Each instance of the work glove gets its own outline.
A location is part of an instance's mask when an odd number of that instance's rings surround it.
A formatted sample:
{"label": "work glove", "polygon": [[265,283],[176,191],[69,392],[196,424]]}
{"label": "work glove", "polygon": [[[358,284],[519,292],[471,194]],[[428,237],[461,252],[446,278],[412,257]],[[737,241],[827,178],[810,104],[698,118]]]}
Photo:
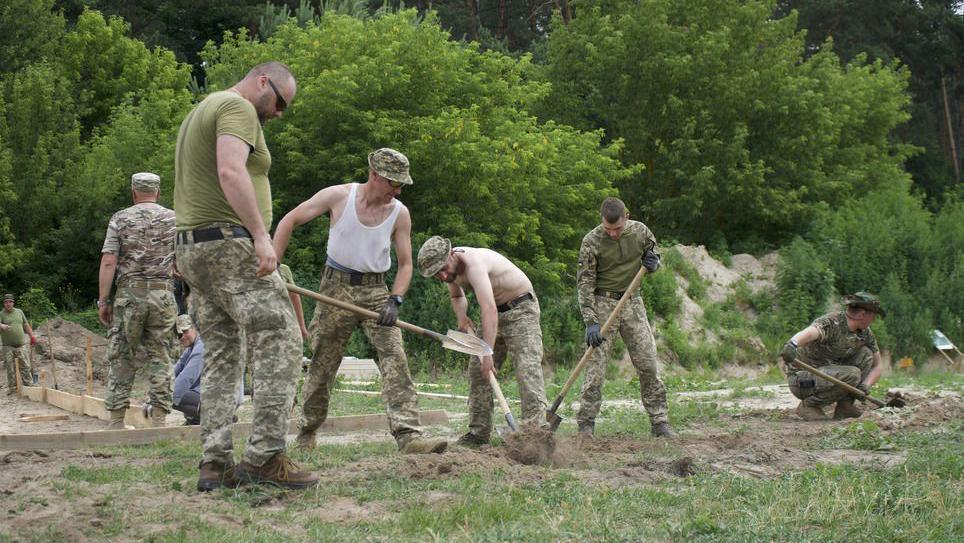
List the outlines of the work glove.
{"label": "work glove", "polygon": [[781,352],[781,357],[784,361],[788,367],[793,367],[793,361],[797,358],[798,350],[798,346],[796,342],[792,339],[785,343]]}
{"label": "work glove", "polygon": [[587,346],[590,346],[595,348],[600,346],[606,340],[600,333],[600,324],[591,324],[586,328],[585,337]]}
{"label": "work glove", "polygon": [[856,388],[862,391],[865,395],[869,394],[869,386],[865,383],[862,382],[857,385],[856,384]]}
{"label": "work glove", "polygon": [[660,264],[660,256],[652,250],[647,250],[644,254],[642,260],[643,266],[647,269],[649,273],[655,272],[658,268]]}
{"label": "work glove", "polygon": [[381,311],[377,320],[377,324],[384,326],[394,326],[397,320],[399,307],[397,301],[394,297],[389,297],[386,301]]}

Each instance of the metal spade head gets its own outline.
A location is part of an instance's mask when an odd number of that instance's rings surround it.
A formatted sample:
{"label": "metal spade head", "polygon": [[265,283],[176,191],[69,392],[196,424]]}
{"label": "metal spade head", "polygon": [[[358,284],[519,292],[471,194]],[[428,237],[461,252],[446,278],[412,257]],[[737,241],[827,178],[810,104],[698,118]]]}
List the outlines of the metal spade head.
{"label": "metal spade head", "polygon": [[491,356],[493,352],[492,348],[483,340],[471,334],[449,329],[442,342],[444,348],[480,357],[485,356]]}

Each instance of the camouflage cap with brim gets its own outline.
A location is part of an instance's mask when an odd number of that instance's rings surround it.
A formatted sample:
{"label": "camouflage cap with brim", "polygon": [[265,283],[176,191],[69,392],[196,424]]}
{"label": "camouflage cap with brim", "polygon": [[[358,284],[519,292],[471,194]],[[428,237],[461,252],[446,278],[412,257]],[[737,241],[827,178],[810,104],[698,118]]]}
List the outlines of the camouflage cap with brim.
{"label": "camouflage cap with brim", "polygon": [[182,334],[186,331],[193,327],[193,323],[189,315],[185,314],[177,315],[176,324],[176,329],[178,334]]}
{"label": "camouflage cap with brim", "polygon": [[886,312],[881,306],[879,298],[872,294],[863,291],[848,295],[843,297],[843,302],[846,306],[864,309],[878,314],[882,317],[886,317]]}
{"label": "camouflage cap with brim", "polygon": [[140,172],[132,175],[131,180],[131,185],[132,189],[142,192],[157,192],[160,187],[160,177],[156,174],[149,172]]}
{"label": "camouflage cap with brim", "polygon": [[409,161],[405,155],[391,148],[381,148],[368,155],[368,162],[371,169],[381,176],[394,181],[409,185],[413,185],[413,180],[409,173]]}
{"label": "camouflage cap with brim", "polygon": [[420,273],[424,277],[431,277],[438,273],[444,267],[451,249],[451,242],[447,239],[440,236],[433,236],[426,241],[419,250],[417,257],[417,263]]}
{"label": "camouflage cap with brim", "polygon": [[15,299],[14,295],[11,293],[7,293],[5,294],[4,295],[4,301],[14,301]]}

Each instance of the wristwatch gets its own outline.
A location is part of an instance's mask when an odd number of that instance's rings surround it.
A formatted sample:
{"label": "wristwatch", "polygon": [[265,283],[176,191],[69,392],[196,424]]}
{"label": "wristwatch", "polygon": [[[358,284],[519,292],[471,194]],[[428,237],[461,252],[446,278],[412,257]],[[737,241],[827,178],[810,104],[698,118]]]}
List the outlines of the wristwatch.
{"label": "wristwatch", "polygon": [[111,301],[112,300],[97,300],[96,304],[98,308],[104,307],[110,305]]}
{"label": "wristwatch", "polygon": [[403,304],[403,297],[400,295],[391,295],[387,298],[395,302],[395,305],[400,306]]}

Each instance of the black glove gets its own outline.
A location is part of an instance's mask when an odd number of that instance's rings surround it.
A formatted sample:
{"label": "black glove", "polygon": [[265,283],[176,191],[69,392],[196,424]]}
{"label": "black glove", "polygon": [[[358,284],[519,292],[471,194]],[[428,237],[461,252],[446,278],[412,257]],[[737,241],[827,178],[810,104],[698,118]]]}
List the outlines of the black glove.
{"label": "black glove", "polygon": [[649,273],[655,272],[658,268],[660,264],[660,256],[652,250],[647,250],[644,254],[642,260],[643,266],[647,269]]}
{"label": "black glove", "polygon": [[869,386],[865,383],[862,382],[857,385],[856,384],[856,388],[862,391],[865,395],[869,394]]}
{"label": "black glove", "polygon": [[586,327],[585,337],[587,346],[598,347],[606,340],[600,333],[600,324],[593,324]]}
{"label": "black glove", "polygon": [[386,301],[381,311],[377,320],[377,324],[384,326],[394,326],[398,317],[398,309],[400,304],[395,296],[390,296]]}
{"label": "black glove", "polygon": [[793,363],[798,354],[798,344],[792,339],[785,343],[781,352],[780,355],[788,367],[793,368]]}

